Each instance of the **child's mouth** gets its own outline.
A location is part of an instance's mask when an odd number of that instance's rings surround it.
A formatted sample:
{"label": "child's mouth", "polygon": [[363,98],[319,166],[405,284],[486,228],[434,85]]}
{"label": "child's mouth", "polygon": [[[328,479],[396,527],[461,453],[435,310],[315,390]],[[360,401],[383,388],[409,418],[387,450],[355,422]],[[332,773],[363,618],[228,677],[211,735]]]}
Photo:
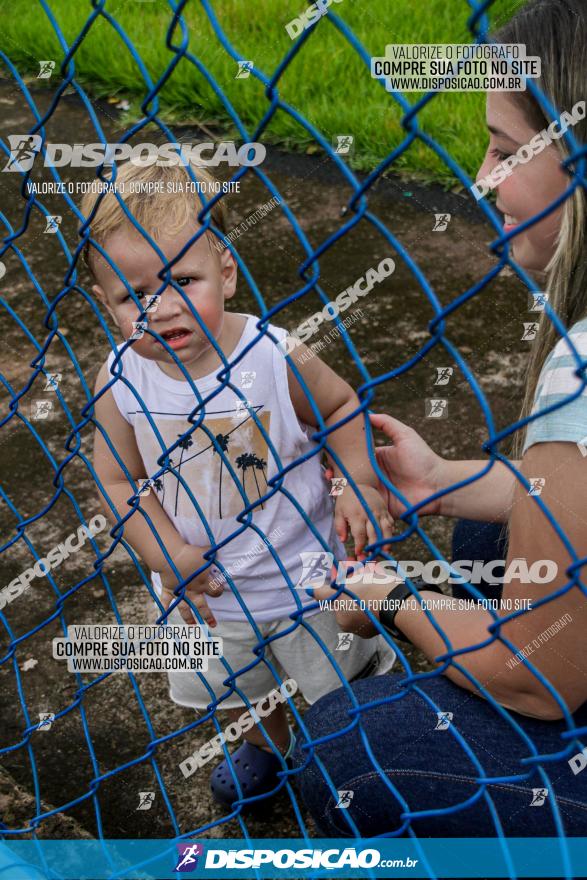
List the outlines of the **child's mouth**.
{"label": "child's mouth", "polygon": [[192,335],[192,331],[185,328],[173,328],[160,334],[162,338],[171,349],[176,350],[185,346],[188,342]]}

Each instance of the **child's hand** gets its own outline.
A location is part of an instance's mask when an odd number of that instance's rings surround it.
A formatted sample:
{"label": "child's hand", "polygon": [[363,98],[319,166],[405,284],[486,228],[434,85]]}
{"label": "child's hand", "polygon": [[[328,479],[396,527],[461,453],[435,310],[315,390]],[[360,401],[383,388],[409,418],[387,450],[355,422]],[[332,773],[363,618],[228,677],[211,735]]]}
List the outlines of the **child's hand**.
{"label": "child's hand", "polygon": [[[205,622],[212,627],[216,627],[216,620],[208,605],[205,594],[213,596],[220,595],[223,591],[223,586],[211,575],[211,570],[207,569],[189,582],[185,589],[185,595],[198,609]],[[211,548],[207,547],[198,547],[186,544],[184,548],[174,556],[174,563],[183,580],[205,563],[204,554]],[[159,571],[163,588],[160,599],[165,611],[176,598],[174,591],[180,581],[174,573],[170,565]],[[177,607],[186,623],[191,625],[199,623],[187,602],[181,601]]]}
{"label": "child's hand", "polygon": [[[349,527],[355,543],[355,558],[359,561],[366,556],[363,551],[366,544],[374,543],[377,539],[376,530],[361,502],[349,484],[344,487],[342,494],[337,497],[335,508],[335,524],[337,535],[343,543],[347,540]],[[393,520],[388,511],[387,507],[378,490],[369,485],[357,484],[359,490],[375,519],[379,524],[384,538],[391,538],[393,534]]]}

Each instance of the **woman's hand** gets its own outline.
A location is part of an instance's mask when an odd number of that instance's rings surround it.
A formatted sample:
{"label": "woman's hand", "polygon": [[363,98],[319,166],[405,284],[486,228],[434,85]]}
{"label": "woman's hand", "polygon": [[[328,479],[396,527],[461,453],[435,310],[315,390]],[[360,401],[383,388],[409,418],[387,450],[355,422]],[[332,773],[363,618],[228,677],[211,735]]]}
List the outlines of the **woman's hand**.
{"label": "woman's hand", "polygon": [[[444,460],[434,452],[416,431],[391,416],[382,414],[370,414],[371,426],[381,431],[392,441],[392,445],[376,448],[376,456],[379,467],[393,485],[408,501],[411,506],[419,503],[437,492],[442,487],[441,476]],[[380,483],[380,490],[386,501],[390,513],[396,520],[405,512],[406,507],[387,487]],[[418,515],[439,515],[441,511],[439,498],[419,510]]]}
{"label": "woman's hand", "polygon": [[[205,595],[217,596],[223,592],[223,585],[217,579],[213,579],[210,568],[196,576],[186,585],[185,595],[197,608],[205,622],[212,627],[216,627],[216,620],[208,605]],[[203,555],[211,548],[207,547],[198,547],[187,544],[173,558],[174,563],[182,581],[207,562]],[[165,612],[176,598],[174,591],[180,582],[170,566],[166,566],[159,571],[162,584],[162,593],[160,599]],[[188,604],[182,600],[177,607],[185,622],[190,625],[199,624]]]}

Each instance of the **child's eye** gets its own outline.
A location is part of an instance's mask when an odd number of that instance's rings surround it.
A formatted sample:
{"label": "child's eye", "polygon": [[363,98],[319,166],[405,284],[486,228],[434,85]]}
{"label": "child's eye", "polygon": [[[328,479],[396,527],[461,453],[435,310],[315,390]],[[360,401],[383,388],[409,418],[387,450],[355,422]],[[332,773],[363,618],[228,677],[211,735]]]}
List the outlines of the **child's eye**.
{"label": "child's eye", "polygon": [[[145,297],[145,293],[141,290],[135,290],[133,292],[136,298],[139,302]],[[123,299],[122,301],[125,302],[131,300],[131,296],[127,294]]]}
{"label": "child's eye", "polygon": [[187,276],[183,277],[180,277],[176,279],[175,278],[175,283],[177,283],[180,287],[186,286],[195,280],[192,276]]}

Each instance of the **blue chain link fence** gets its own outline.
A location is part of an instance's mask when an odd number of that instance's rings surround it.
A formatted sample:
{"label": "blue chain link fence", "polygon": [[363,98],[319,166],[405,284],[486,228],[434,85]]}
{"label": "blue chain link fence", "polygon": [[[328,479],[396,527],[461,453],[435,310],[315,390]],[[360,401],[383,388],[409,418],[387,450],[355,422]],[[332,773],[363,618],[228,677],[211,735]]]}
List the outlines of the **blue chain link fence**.
{"label": "blue chain link fence", "polygon": [[[265,335],[270,322],[280,323],[280,315],[287,306],[312,294],[317,294],[325,305],[331,300],[321,283],[320,258],[360,224],[368,225],[386,244],[396,260],[406,266],[434,315],[428,325],[429,337],[415,356],[394,369],[374,375],[365,365],[340,317],[334,318],[334,322],[361,379],[357,392],[360,400],[360,408],[365,417],[375,395],[375,389],[383,383],[401,382],[406,373],[435,348],[442,348],[458,367],[473,393],[484,418],[487,430],[483,449],[490,456],[485,473],[497,461],[503,461],[529,489],[529,485],[499,450],[500,444],[523,425],[519,421],[500,430],[496,429],[491,409],[468,363],[446,332],[450,322],[458,321],[458,310],[473,298],[480,296],[489,283],[507,267],[533,292],[540,293],[534,282],[510,257],[509,236],[504,236],[499,218],[487,201],[482,201],[479,206],[495,229],[496,239],[490,247],[497,259],[489,272],[468,289],[457,294],[444,308],[430,282],[411,254],[380,217],[370,209],[369,201],[372,188],[387,170],[393,170],[394,161],[418,140],[437,153],[465,188],[473,183],[451,157],[420,125],[419,114],[428,103],[437,97],[429,93],[412,105],[400,93],[385,93],[384,83],[373,80],[372,89],[382,88],[386,99],[400,108],[405,136],[384,161],[362,180],[358,179],[339,154],[333,150],[328,139],[299,111],[281,98],[279,88],[281,77],[299,53],[303,53],[306,40],[320,40],[320,28],[335,28],[340,39],[354,50],[364,63],[367,76],[370,70],[370,56],[343,20],[331,10],[323,20],[303,32],[274,71],[269,74],[252,65],[251,75],[264,85],[267,102],[266,112],[255,130],[247,130],[241,121],[238,111],[225,96],[222,86],[189,48],[189,33],[183,14],[188,2],[174,3],[169,0],[169,25],[164,41],[170,54],[169,66],[157,82],[153,82],[141,58],[141,54],[107,7],[106,2],[92,2],[85,25],[72,44],[67,42],[47,1],[39,0],[50,26],[58,37],[62,52],[59,85],[52,91],[46,110],[41,112],[21,74],[6,54],[1,53],[5,76],[20,96],[34,120],[28,134],[41,136],[40,153],[45,154],[46,137],[45,126],[63,102],[65,94],[74,92],[95,132],[96,142],[108,143],[93,101],[76,79],[76,53],[98,17],[104,19],[117,34],[140,71],[144,84],[143,117],[120,138],[121,143],[130,143],[146,126],[154,126],[167,141],[174,142],[178,140],[164,121],[158,94],[179,62],[188,63],[204,78],[222,102],[235,126],[243,143],[262,141],[274,114],[286,113],[310,135],[337,168],[352,192],[337,230],[315,246],[309,240],[285,197],[262,166],[239,167],[230,180],[237,182],[251,174],[267,193],[267,199],[279,200],[278,211],[297,239],[305,255],[298,268],[299,281],[294,292],[269,306],[262,291],[263,283],[255,278],[234,244],[228,244],[237,261],[242,283],[247,285],[256,302],[258,335],[249,348]],[[10,481],[24,479],[25,475],[17,470],[4,474],[0,490],[4,511],[9,513],[12,525],[10,536],[0,549],[7,554],[16,549],[22,551],[20,559],[26,559],[25,567],[35,565],[43,556],[39,544],[44,519],[67,503],[69,532],[88,525],[97,510],[97,506],[85,509],[81,496],[79,480],[68,481],[69,473],[83,473],[85,481],[97,479],[84,437],[91,435],[95,400],[75,351],[60,327],[59,308],[67,300],[78,299],[91,316],[97,339],[103,334],[116,351],[116,343],[101,311],[89,292],[79,284],[80,257],[91,236],[91,224],[81,215],[77,201],[65,191],[62,196],[62,213],[76,217],[79,234],[78,241],[68,241],[60,228],[56,230],[55,237],[66,263],[62,286],[57,290],[45,290],[38,279],[34,259],[28,258],[19,246],[19,238],[25,240],[31,218],[52,216],[44,201],[29,188],[29,172],[22,172],[21,199],[18,222],[10,223],[7,212],[0,212],[4,232],[0,259],[12,256],[20,265],[28,278],[26,308],[16,308],[3,296],[1,300],[4,320],[14,323],[22,337],[36,352],[29,375],[24,383],[12,380],[2,373],[1,380],[8,406],[4,407],[0,424],[0,443],[11,443],[9,432],[17,421],[38,449],[45,464],[52,473],[52,493],[50,499],[34,514],[25,517],[13,500],[14,493]],[[160,731],[154,726],[144,694],[145,679],[128,674],[136,705],[137,721],[141,728],[139,753],[130,760],[119,763],[113,758],[106,767],[97,754],[104,751],[103,743],[96,749],[90,716],[94,702],[99,702],[99,693],[111,686],[113,675],[108,673],[88,681],[75,672],[75,686],[71,687],[69,704],[56,707],[54,725],[75,713],[81,728],[86,754],[80,760],[91,769],[91,781],[77,796],[48,808],[43,804],[42,765],[36,752],[41,722],[37,722],[27,704],[27,687],[23,672],[23,658],[32,646],[38,646],[55,625],[65,636],[68,624],[77,623],[76,612],[80,599],[98,587],[103,590],[111,609],[109,621],[124,624],[134,623],[136,619],[125,616],[105,569],[115,550],[134,566],[136,591],[144,605],[158,601],[148,575],[125,538],[124,524],[131,517],[140,515],[140,487],[129,477],[129,513],[110,531],[108,541],[100,540],[89,530],[87,541],[95,558],[92,564],[65,590],[59,587],[51,571],[46,572],[46,583],[54,594],[51,611],[30,628],[20,626],[16,632],[11,624],[11,606],[0,611],[3,633],[0,667],[3,672],[3,689],[16,697],[20,710],[17,722],[18,735],[0,750],[3,759],[24,755],[33,781],[34,796],[30,803],[27,821],[13,826],[4,820],[2,834],[6,840],[32,835],[34,839],[43,838],[45,827],[86,802],[92,806],[98,838],[104,837],[102,815],[112,780],[123,780],[128,772],[140,765],[149,766],[158,796],[163,800],[172,836],[179,838],[217,834],[223,837],[223,826],[235,819],[244,840],[250,839],[247,813],[242,810],[248,801],[244,793],[231,812],[194,827],[185,818],[178,820],[178,805],[161,766],[160,755],[170,744],[179,744],[185,756],[187,736],[201,727],[221,733],[223,729],[217,715],[222,702],[212,698],[208,712],[177,727]],[[71,406],[59,386],[54,387],[56,405],[60,410],[59,435],[57,442],[49,442],[29,412],[29,405],[40,377],[51,383],[51,374],[46,365],[47,352],[58,342],[67,356],[77,379],[84,403],[76,408]],[[394,548],[410,537],[417,537],[427,548],[432,558],[445,559],[424,526],[417,512],[426,502],[413,507],[409,507],[399,523],[391,545],[384,548],[382,535],[370,548],[369,558],[395,559]],[[193,426],[160,456],[160,473],[148,475],[155,482],[166,470],[178,474],[173,454],[196,429],[204,425],[205,405],[211,397],[204,400],[193,385],[196,403],[189,419]],[[309,840],[312,833],[296,794],[294,777],[296,772],[283,763],[279,786],[288,796],[292,811],[292,833]],[[395,647],[404,670],[407,693],[411,688],[424,696],[420,683],[431,676],[440,676],[449,663],[459,666],[449,642],[444,657],[445,665],[424,673],[416,673],[401,645]],[[277,474],[269,480],[265,491],[256,501],[244,506],[238,520],[244,528],[254,528],[253,515],[255,508],[283,489],[284,475],[300,463],[294,462],[286,466],[280,465]],[[566,165],[570,172],[568,189],[560,199],[560,203],[569,198],[577,187],[584,187],[585,149],[580,149],[569,132],[567,138],[573,152]],[[201,4],[217,37],[219,48],[238,63],[248,61],[226,35],[212,3],[201,0]],[[468,25],[473,41],[486,42],[489,28],[488,13],[491,2],[479,4],[469,0],[470,14]],[[572,717],[564,710],[568,731],[561,740],[561,751],[570,756],[583,748],[586,729],[575,729]],[[542,755],[528,742],[532,763],[525,771],[528,779],[537,772],[545,787],[549,788],[548,763],[560,756]],[[361,713],[368,707],[359,706],[329,648],[322,641],[321,646],[328,660],[335,667],[354,707],[348,722],[361,730]],[[477,768],[481,796],[487,798],[483,760],[459,733],[457,724],[452,731]],[[313,755],[313,744],[304,725],[300,704],[290,699],[289,704],[298,735],[309,755]],[[221,193],[210,199],[203,197],[204,207],[199,216],[201,226],[194,241],[209,230],[218,235],[211,222],[211,211],[215,203],[225,197]],[[327,428],[322,421],[314,436],[318,450],[334,454],[329,445],[329,435],[337,426]],[[239,686],[240,669],[231,669],[227,663],[227,691],[239,693],[246,704],[251,706]],[[218,372],[218,389],[229,385],[237,363],[224,359],[224,368]],[[518,649],[500,632],[503,623],[522,611],[500,619],[494,614],[493,637],[502,639],[515,653]],[[269,665],[278,685],[281,680],[278,673],[264,657],[264,648],[269,642],[258,633],[257,661]],[[586,592],[579,578],[581,562],[577,557],[569,572],[570,584]],[[308,609],[292,614],[292,628],[302,626],[313,632],[310,622],[304,619]],[[230,472],[231,464],[217,440],[210,433],[210,441]],[[507,712],[482,688],[486,697],[497,713],[514,724]],[[120,353],[115,359],[112,371],[112,382],[126,381],[120,372]],[[565,326],[546,304],[546,310],[560,335],[565,335]],[[538,498],[543,512],[559,535],[564,537],[558,524]],[[270,537],[257,529],[259,536],[269,552],[276,556]],[[171,280],[169,263],[160,274],[163,290]],[[296,595],[295,586],[277,557],[283,579]],[[356,834],[356,827],[348,813],[342,812],[351,835]],[[10,145],[0,140],[0,146],[8,161],[11,156]],[[585,381],[581,371],[584,366],[576,352],[577,370],[584,387]],[[101,167],[97,175],[103,180],[109,180],[109,169]],[[308,526],[327,552],[327,547],[309,520]],[[558,814],[555,819],[564,847],[564,831]],[[217,563],[217,547],[213,542],[209,560]],[[390,800],[396,796],[393,785],[382,775],[388,786]],[[229,572],[224,571],[232,590],[239,591]],[[50,168],[53,181],[61,181],[58,168]],[[184,595],[185,582],[176,591],[178,604]],[[142,318],[148,318],[144,305],[137,302]],[[558,108],[547,106],[552,119],[556,117]],[[472,585],[469,592],[476,598],[483,598]],[[442,710],[442,706],[430,705],[432,715]],[[377,468],[373,447],[369,455],[373,466]],[[338,793],[331,780],[327,779],[334,797]],[[258,428],[264,434],[262,423],[253,415]],[[42,315],[43,328],[33,326]],[[254,629],[255,625],[245,606],[245,613]],[[244,402],[244,394],[230,385]],[[130,340],[122,347],[121,352],[134,343]],[[194,785],[206,785],[199,776]],[[112,452],[117,452],[110,440],[106,438]],[[535,86],[530,82],[528,87],[537,95]],[[193,171],[188,167],[189,176],[195,181]],[[160,621],[166,617],[160,606]],[[549,208],[531,222],[545,216]],[[462,484],[479,479],[482,473]],[[224,744],[224,755],[229,756],[228,748]],[[68,771],[76,772],[68,761]],[[389,489],[397,496],[396,490],[390,484]],[[374,769],[381,770],[373,758]],[[369,745],[363,732],[365,748]],[[271,452],[278,461],[277,451]],[[463,809],[465,804],[451,809]]]}

